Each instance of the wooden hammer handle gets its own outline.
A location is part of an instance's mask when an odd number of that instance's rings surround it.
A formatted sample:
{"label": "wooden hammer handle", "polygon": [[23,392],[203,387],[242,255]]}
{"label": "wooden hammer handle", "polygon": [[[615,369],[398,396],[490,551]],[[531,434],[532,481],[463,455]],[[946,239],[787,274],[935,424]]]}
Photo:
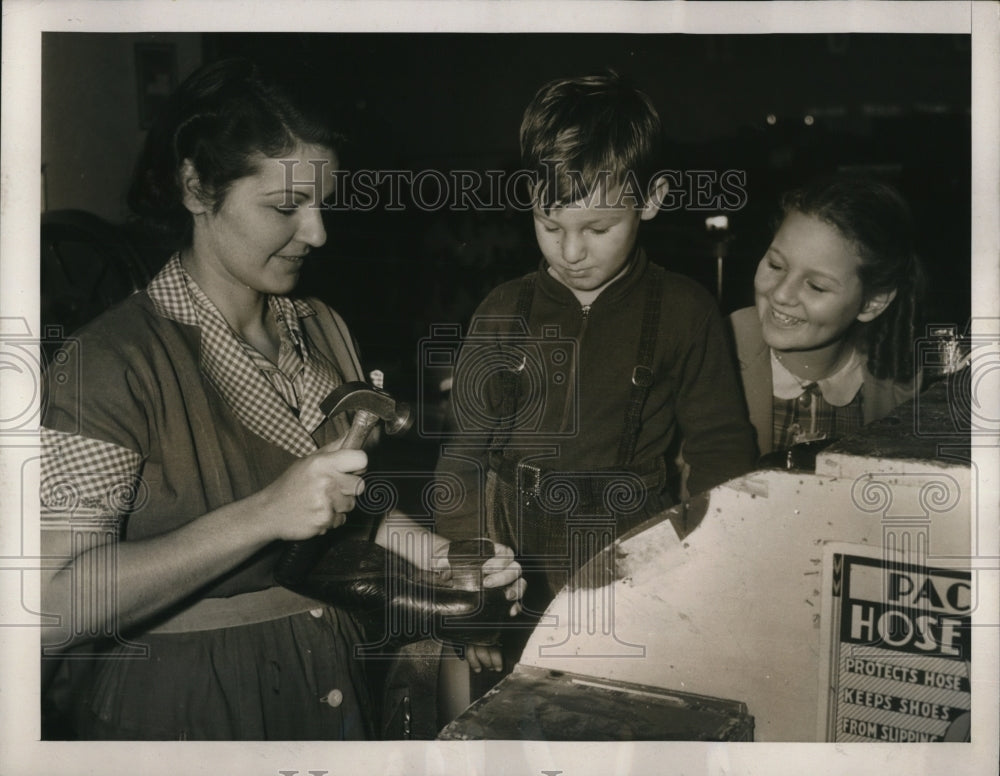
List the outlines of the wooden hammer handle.
{"label": "wooden hammer handle", "polygon": [[377,414],[365,409],[360,409],[356,411],[351,427],[345,438],[341,449],[360,449],[367,439],[370,432],[379,419]]}
{"label": "wooden hammer handle", "polygon": [[[307,540],[289,542],[283,550],[276,564],[274,572],[276,581],[285,586],[293,589],[302,584],[309,572],[327,550],[330,541],[326,535],[319,535]],[[358,449],[362,447],[379,418],[378,414],[365,409],[357,409],[351,426],[342,444],[341,449]]]}

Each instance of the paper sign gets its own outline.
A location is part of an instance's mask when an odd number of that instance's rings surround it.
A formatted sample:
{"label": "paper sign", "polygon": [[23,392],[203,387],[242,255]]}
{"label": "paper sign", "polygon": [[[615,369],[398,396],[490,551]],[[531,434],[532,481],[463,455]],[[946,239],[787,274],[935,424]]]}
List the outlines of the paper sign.
{"label": "paper sign", "polygon": [[885,556],[883,549],[841,545],[828,548],[824,566],[825,588],[821,643],[827,648],[821,671],[820,735],[823,740],[841,742],[924,742],[969,740],[972,588],[971,572],[898,562]]}

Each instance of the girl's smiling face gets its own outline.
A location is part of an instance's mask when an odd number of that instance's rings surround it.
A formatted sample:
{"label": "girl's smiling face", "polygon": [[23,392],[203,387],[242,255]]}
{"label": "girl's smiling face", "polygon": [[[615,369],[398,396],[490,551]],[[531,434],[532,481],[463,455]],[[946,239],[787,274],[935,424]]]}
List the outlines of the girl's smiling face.
{"label": "girl's smiling face", "polygon": [[834,226],[817,217],[793,211],[786,216],[756,272],[754,283],[756,306],[765,342],[776,351],[807,351],[822,348],[844,338],[854,321],[865,322],[874,319],[884,308],[884,304],[866,302],[858,270],[861,260],[855,248]]}
{"label": "girl's smiling face", "polygon": [[244,292],[248,289],[259,294],[287,294],[296,286],[306,255],[326,242],[326,233],[322,218],[322,200],[331,194],[336,160],[332,151],[324,147],[300,144],[289,154],[279,159],[260,156],[256,159],[254,172],[236,180],[229,186],[217,211],[197,197],[197,176],[185,179],[185,204],[194,216],[192,256],[203,274],[201,278],[220,290]]}

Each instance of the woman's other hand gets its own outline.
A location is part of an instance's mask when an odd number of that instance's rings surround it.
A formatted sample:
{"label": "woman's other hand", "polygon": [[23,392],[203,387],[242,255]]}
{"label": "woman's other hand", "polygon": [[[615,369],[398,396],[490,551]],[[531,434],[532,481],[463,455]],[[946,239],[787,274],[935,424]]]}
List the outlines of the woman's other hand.
{"label": "woman's other hand", "polygon": [[506,587],[505,596],[508,600],[514,602],[509,615],[514,616],[521,610],[520,601],[523,596],[527,584],[521,575],[522,571],[520,565],[515,559],[512,549],[500,543],[494,543],[494,556],[486,561],[483,565],[483,587],[487,588]]}
{"label": "woman's other hand", "polygon": [[499,672],[503,669],[503,662],[501,650],[498,646],[493,645],[463,644],[464,658],[468,663],[471,670],[476,673],[480,673],[484,669]]}

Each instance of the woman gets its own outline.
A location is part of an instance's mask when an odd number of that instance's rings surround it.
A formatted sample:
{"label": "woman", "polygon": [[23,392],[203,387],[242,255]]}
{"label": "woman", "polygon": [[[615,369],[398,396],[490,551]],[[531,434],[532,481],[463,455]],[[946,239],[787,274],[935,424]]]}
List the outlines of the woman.
{"label": "woman", "polygon": [[[324,416],[318,405],[332,389],[363,374],[344,322],[320,301],[289,298],[308,254],[327,240],[320,209],[332,186],[337,138],[320,118],[249,62],[234,59],[206,66],[181,85],[146,140],[129,197],[134,211],[171,229],[180,247],[150,285],[78,333],[77,361],[66,366],[79,380],[49,376],[49,399],[43,420],[42,505],[47,514],[86,518],[94,530],[46,532],[69,562],[42,581],[46,611],[60,614],[62,627],[48,629],[45,641],[61,650],[96,641],[104,656],[73,703],[78,735],[84,738],[147,739],[358,739],[372,736],[371,705],[363,671],[352,650],[361,637],[350,615],[273,585],[272,570],[283,540],[303,540],[343,526],[362,488],[365,452],[339,449],[347,421]],[[379,544],[415,548],[410,560],[427,569],[440,563],[447,542],[398,517],[378,529]],[[520,596],[519,569],[506,547],[488,564],[486,586],[507,585],[511,601]]]}
{"label": "woman", "polygon": [[919,386],[912,359],[915,319],[923,278],[913,244],[911,213],[898,191],[881,182],[858,177],[836,176],[818,180],[783,197],[781,222],[754,278],[755,307],[735,311],[731,319],[747,405],[761,454],[849,433],[862,425],[877,420],[914,395]]}

